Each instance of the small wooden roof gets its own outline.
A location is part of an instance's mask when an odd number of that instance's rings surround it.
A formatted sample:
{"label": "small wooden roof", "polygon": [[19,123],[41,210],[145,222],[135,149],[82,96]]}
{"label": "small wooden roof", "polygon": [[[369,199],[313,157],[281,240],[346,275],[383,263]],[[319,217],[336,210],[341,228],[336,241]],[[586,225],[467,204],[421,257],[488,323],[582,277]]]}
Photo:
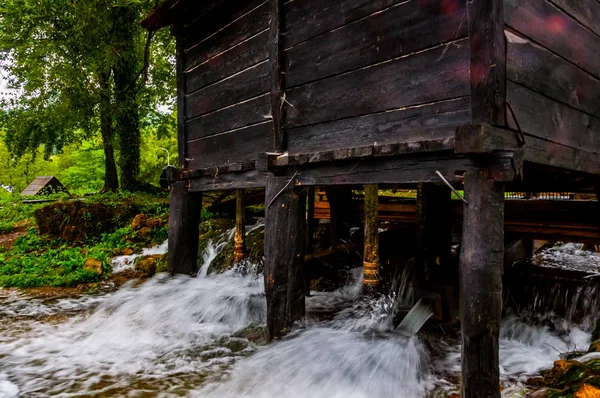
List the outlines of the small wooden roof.
{"label": "small wooden roof", "polygon": [[151,11],[151,12],[142,22],[142,26],[146,29],[152,31],[158,30],[174,23],[175,13],[179,7],[182,1],[180,0],[165,0]]}
{"label": "small wooden roof", "polygon": [[21,192],[21,196],[25,196],[46,195],[53,193],[62,192],[68,192],[66,188],[62,185],[56,177],[52,176],[38,176],[33,180],[27,188]]}

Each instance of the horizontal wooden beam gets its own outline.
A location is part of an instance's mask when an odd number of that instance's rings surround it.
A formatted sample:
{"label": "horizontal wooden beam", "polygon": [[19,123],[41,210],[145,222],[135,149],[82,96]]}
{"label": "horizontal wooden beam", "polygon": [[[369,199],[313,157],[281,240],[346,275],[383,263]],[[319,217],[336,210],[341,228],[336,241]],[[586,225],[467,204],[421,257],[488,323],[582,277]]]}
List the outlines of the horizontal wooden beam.
{"label": "horizontal wooden beam", "polygon": [[581,150],[538,138],[524,133],[524,145],[521,145],[521,140],[518,132],[486,125],[472,125],[468,126],[459,126],[456,131],[455,144],[455,154],[481,154],[492,153],[496,151],[507,151],[523,149],[523,161],[549,166],[557,167],[596,175],[600,174],[600,154]]}
{"label": "horizontal wooden beam", "polygon": [[189,180],[189,188],[190,192],[208,191],[227,190],[245,188],[264,188],[266,184],[266,174],[255,169],[250,171],[236,172],[213,175],[207,175]]}

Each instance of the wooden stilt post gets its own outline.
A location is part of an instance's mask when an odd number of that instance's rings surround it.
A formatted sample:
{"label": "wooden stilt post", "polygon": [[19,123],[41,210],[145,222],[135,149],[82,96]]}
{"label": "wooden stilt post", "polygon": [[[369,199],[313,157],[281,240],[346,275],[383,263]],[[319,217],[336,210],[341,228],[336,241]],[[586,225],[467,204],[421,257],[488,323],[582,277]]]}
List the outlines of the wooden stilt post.
{"label": "wooden stilt post", "polygon": [[334,246],[339,243],[339,241],[345,242],[349,239],[351,219],[353,214],[352,188],[348,186],[327,186],[325,189],[330,208],[330,246]]}
{"label": "wooden stilt post", "polygon": [[305,191],[294,187],[287,177],[268,177],[266,191],[265,252],[264,274],[267,305],[267,320],[268,338],[272,339],[282,334],[305,314],[305,302],[304,275],[303,271],[305,248],[305,210],[306,200]]}
{"label": "wooden stilt post", "polygon": [[364,185],[365,194],[364,203],[364,245],[363,268],[363,285],[369,290],[376,290],[380,283],[380,278],[379,274],[380,270],[379,253],[378,220],[378,185]]}
{"label": "wooden stilt post", "polygon": [[416,256],[415,261],[417,276],[420,281],[424,281],[432,279],[439,281],[446,281],[449,275],[449,260],[452,242],[452,219],[451,192],[446,186],[427,183],[420,183],[417,188],[417,216],[416,239]]}
{"label": "wooden stilt post", "polygon": [[315,187],[310,185],[307,189],[307,211],[306,220],[307,218],[306,227],[306,246],[306,254],[313,254],[314,223],[315,205]]}
{"label": "wooden stilt post", "polygon": [[499,332],[502,310],[502,282],[504,247],[504,185],[488,178],[487,171],[481,170],[470,170],[465,175],[465,192],[468,203],[464,208],[464,216],[461,255],[460,256],[461,294],[462,363],[461,398],[500,398],[499,371]]}
{"label": "wooden stilt post", "polygon": [[202,202],[202,192],[188,192],[187,182],[183,181],[178,181],[171,184],[170,212],[168,238],[168,269],[171,274],[180,274],[195,275],[197,271],[198,248],[199,232],[199,225]]}
{"label": "wooden stilt post", "polygon": [[236,220],[234,236],[234,262],[238,263],[244,259],[246,254],[245,233],[245,189],[236,189]]}

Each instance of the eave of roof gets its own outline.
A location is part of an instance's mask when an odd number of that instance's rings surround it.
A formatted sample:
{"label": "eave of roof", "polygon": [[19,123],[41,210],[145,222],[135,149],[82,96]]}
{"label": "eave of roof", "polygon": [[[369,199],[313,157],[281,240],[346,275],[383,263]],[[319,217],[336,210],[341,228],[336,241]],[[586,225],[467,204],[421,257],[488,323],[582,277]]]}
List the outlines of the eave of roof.
{"label": "eave of roof", "polygon": [[151,31],[155,31],[167,26],[173,24],[175,16],[177,9],[181,3],[181,0],[164,0],[161,4],[154,8],[151,12],[147,17],[143,19],[142,23],[142,27],[146,29]]}

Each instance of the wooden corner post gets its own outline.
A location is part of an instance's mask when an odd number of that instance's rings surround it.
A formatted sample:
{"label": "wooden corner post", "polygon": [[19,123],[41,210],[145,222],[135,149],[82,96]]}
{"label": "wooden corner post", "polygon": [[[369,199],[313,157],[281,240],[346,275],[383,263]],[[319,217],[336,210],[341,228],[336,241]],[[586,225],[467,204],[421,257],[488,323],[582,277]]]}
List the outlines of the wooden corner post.
{"label": "wooden corner post", "polygon": [[368,290],[374,291],[379,287],[380,281],[379,241],[378,232],[378,209],[379,205],[378,192],[378,185],[364,185],[365,194],[364,201],[364,246],[363,269],[363,285]]}
{"label": "wooden corner post", "polygon": [[465,191],[467,203],[464,207],[464,215],[460,263],[462,351],[462,367],[461,398],[500,397],[499,350],[499,333],[502,311],[502,282],[504,251],[504,185],[489,178],[487,170],[470,170],[465,175]]}
{"label": "wooden corner post", "polygon": [[234,237],[234,262],[238,263],[244,259],[246,254],[245,231],[245,189],[236,189],[236,219]]}
{"label": "wooden corner post", "polygon": [[176,274],[180,274],[195,275],[197,271],[197,266],[199,238],[199,225],[202,202],[202,192],[189,192],[187,182],[185,181],[177,181],[171,184],[170,210],[168,240],[168,269],[171,275]]}
{"label": "wooden corner post", "polygon": [[295,187],[288,177],[268,177],[266,186],[265,253],[264,275],[267,304],[267,320],[268,338],[272,339],[281,335],[305,314],[305,284],[303,271],[305,250],[305,220],[306,198],[304,190]]}

